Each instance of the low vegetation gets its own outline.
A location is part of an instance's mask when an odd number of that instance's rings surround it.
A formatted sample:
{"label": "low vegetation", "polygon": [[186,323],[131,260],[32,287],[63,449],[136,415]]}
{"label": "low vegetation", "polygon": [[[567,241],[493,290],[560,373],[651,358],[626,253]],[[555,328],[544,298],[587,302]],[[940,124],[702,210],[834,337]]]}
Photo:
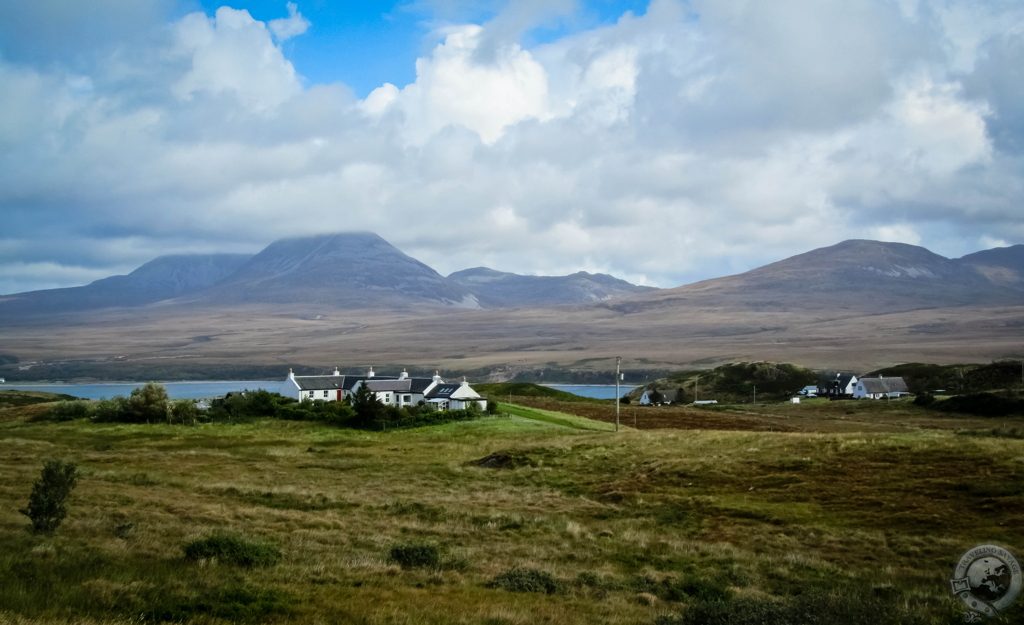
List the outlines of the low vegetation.
{"label": "low vegetation", "polygon": [[53,534],[67,515],[67,501],[77,482],[78,474],[76,465],[62,460],[50,460],[45,463],[40,477],[34,484],[26,507],[19,511],[31,520],[33,532],[41,534]]}
{"label": "low vegetation", "polygon": [[[910,400],[740,404],[713,409],[679,408],[636,409],[641,427],[646,414],[674,421],[677,429],[611,431],[614,406],[606,402],[564,402],[535,396],[545,407],[502,404],[503,415],[402,430],[339,428],[326,419],[291,420],[258,415],[248,402],[234,402],[230,419],[185,427],[175,424],[37,420],[34,405],[8,409],[0,431],[0,621],[21,625],[157,623],[383,623],[516,625],[525,623],[694,624],[877,624],[950,625],[963,617],[947,588],[958,557],[974,545],[988,541],[1018,551],[1024,543],[1024,482],[1024,417],[974,417],[917,406]],[[77,465],[78,485],[58,533],[28,533],[21,509],[39,472],[38,457],[60,457]],[[555,410],[548,403],[581,412],[594,411],[601,422]],[[1005,616],[1012,623],[1024,615],[1019,604]],[[623,426],[632,426],[632,409],[623,414]]]}
{"label": "low vegetation", "polygon": [[[775,401],[788,398],[801,388],[817,382],[818,374],[809,369],[786,363],[754,362],[750,363],[733,363],[702,371],[691,371],[676,373],[649,383],[644,387],[661,390],[678,391],[677,403],[689,403],[701,399],[714,399],[723,403],[751,402],[755,395],[765,401]],[[638,399],[643,389],[638,389],[630,394],[630,400]]]}
{"label": "low vegetation", "polygon": [[[61,401],[51,406],[45,414],[46,419],[57,421],[88,419],[97,423],[161,423],[187,425],[202,423],[241,423],[267,417],[295,421],[312,421],[359,429],[378,429],[418,427],[479,418],[483,413],[474,405],[464,410],[437,411],[429,404],[401,408],[380,403],[369,390],[362,386],[351,401],[335,402],[307,401],[303,402],[264,390],[244,391],[213,400],[207,409],[199,410],[193,400],[170,400],[164,387],[154,382],[131,391],[130,396],[96,401],[79,400]],[[489,402],[488,412],[492,414],[497,411],[497,402]]]}
{"label": "low vegetation", "polygon": [[277,563],[281,558],[281,553],[274,545],[250,539],[237,534],[219,531],[203,538],[194,540],[186,544],[183,549],[186,559],[193,561],[209,561],[245,567],[269,566]]}
{"label": "low vegetation", "polygon": [[898,376],[903,377],[912,393],[955,394],[969,394],[995,390],[1022,388],[1024,384],[1024,363],[1019,360],[1006,360],[983,364],[940,365],[916,363],[903,364],[875,371],[871,375]]}

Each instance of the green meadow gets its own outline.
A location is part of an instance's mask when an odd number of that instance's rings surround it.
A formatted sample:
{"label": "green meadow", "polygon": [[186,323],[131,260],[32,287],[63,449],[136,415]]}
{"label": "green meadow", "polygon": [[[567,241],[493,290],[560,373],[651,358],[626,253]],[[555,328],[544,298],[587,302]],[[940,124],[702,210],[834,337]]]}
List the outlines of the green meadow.
{"label": "green meadow", "polygon": [[[185,426],[40,421],[45,405],[10,405],[0,410],[0,623],[28,624],[227,623],[508,624],[559,623],[961,623],[961,611],[949,592],[949,579],[960,555],[975,544],[996,543],[1024,558],[1024,448],[1019,419],[994,422],[989,429],[913,425],[893,431],[814,431],[814,416],[804,416],[800,432],[688,429],[611,430],[609,424],[548,409],[502,404],[502,415],[465,422],[386,432],[355,431],[318,423],[260,419],[246,423]],[[81,473],[64,522],[52,537],[33,534],[20,511],[47,459],[74,461]],[[198,557],[185,549],[213,536],[275,557],[243,562],[227,551]],[[1022,619],[1024,598],[1002,620]]]}

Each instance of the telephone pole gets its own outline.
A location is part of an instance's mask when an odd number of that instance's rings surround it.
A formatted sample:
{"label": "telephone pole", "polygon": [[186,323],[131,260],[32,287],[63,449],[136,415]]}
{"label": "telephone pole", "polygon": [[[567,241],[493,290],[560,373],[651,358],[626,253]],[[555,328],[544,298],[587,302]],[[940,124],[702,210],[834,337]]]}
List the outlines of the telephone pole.
{"label": "telephone pole", "polygon": [[616,363],[615,384],[616,388],[616,402],[615,406],[616,410],[615,427],[615,431],[619,432],[620,408],[620,398],[619,391],[620,373],[621,357],[616,356]]}

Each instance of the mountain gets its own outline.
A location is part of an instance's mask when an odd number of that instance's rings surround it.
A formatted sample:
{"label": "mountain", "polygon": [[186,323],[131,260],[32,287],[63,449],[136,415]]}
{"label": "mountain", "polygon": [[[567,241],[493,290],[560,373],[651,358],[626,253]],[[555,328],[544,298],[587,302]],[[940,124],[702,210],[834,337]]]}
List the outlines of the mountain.
{"label": "mountain", "polygon": [[992,283],[1001,286],[1017,289],[1024,289],[1024,245],[1020,244],[1014,246],[991,249],[970,254],[960,258],[958,262],[970,266],[983,275]]}
{"label": "mountain", "polygon": [[[865,240],[848,240],[832,246],[812,250],[741,274],[709,280],[631,299],[611,306],[634,312],[652,306],[686,305],[764,310],[850,310],[872,313],[947,306],[1013,304],[1024,303],[1024,290],[1006,288],[978,269],[989,257],[988,253],[980,253],[980,260],[951,260],[918,246]],[[1016,257],[1014,253],[995,253],[991,261],[1002,274],[1009,276]]]}
{"label": "mountain", "polygon": [[423,304],[454,305],[472,308],[480,306],[468,290],[448,280],[426,265],[406,255],[376,234],[365,231],[283,239],[272,243],[215,286],[188,298],[189,303],[225,305],[248,303],[290,304],[294,303],[327,305],[345,308],[401,308]]}
{"label": "mountain", "polygon": [[653,290],[651,287],[641,287],[606,274],[591,274],[583,271],[565,276],[531,276],[497,271],[484,267],[478,267],[449,274],[448,279],[470,290],[485,307],[542,307],[593,303]]}
{"label": "mountain", "polygon": [[0,318],[11,315],[34,315],[43,313],[66,312],[103,308],[140,306],[177,297],[203,289],[218,282],[241,267],[251,256],[242,254],[164,255],[144,264],[129,274],[105,278],[83,286],[35,291],[4,296],[0,296]]}

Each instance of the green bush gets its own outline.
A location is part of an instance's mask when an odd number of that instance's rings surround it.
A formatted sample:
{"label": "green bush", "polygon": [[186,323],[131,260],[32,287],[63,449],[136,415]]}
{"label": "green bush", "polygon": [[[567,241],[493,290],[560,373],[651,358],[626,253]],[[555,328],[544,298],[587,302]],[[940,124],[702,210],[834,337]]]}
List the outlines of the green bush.
{"label": "green bush", "polygon": [[216,532],[204,538],[193,541],[184,546],[184,552],[186,559],[194,561],[203,560],[214,560],[248,568],[262,566],[269,566],[277,563],[281,559],[281,554],[277,547],[268,543],[253,541],[239,535],[221,532]]}
{"label": "green bush", "polygon": [[929,406],[933,404],[936,400],[935,396],[928,392],[921,392],[914,397],[913,404],[920,406]]}
{"label": "green bush", "polygon": [[1024,399],[1003,396],[990,393],[976,393],[965,395],[958,395],[933,404],[934,408],[942,411],[969,414],[986,417],[995,417],[1013,415],[1024,415]]}
{"label": "green bush", "polygon": [[73,400],[71,401],[62,401],[54,405],[47,414],[47,418],[57,421],[66,421],[87,418],[91,415],[90,402],[82,400]]}
{"label": "green bush", "polygon": [[437,546],[428,544],[409,543],[407,544],[398,544],[391,547],[389,553],[389,560],[399,565],[404,569],[415,568],[438,568],[441,563],[441,552]]}
{"label": "green bush", "polygon": [[511,592],[528,592],[554,594],[559,590],[559,585],[556,579],[548,573],[537,569],[517,567],[501,573],[490,582],[489,586],[502,589]]}
{"label": "green bush", "polygon": [[200,412],[196,406],[195,402],[191,400],[179,400],[171,403],[168,421],[173,424],[192,425],[196,424],[200,417]]}
{"label": "green bush", "polygon": [[170,405],[168,395],[165,387],[159,384],[151,382],[132,390],[124,407],[124,411],[121,420],[125,422],[142,423],[159,423],[167,421],[170,411]]}
{"label": "green bush", "polygon": [[66,502],[77,481],[78,476],[76,464],[59,460],[50,460],[45,463],[41,476],[33,486],[27,507],[19,511],[31,519],[33,532],[45,534],[52,534],[66,517]]}
{"label": "green bush", "polygon": [[123,397],[117,397],[110,399],[100,400],[93,405],[92,410],[91,420],[95,422],[118,422],[123,420],[123,415],[126,410],[127,399]]}

